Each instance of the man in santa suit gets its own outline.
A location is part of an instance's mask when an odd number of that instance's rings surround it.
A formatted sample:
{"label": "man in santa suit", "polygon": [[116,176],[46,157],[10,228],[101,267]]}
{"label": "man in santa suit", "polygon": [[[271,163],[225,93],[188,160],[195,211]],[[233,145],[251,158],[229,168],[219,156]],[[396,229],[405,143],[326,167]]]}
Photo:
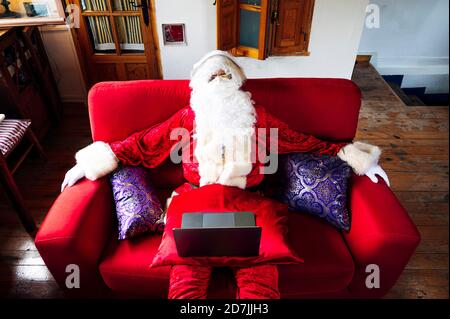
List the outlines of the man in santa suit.
{"label": "man in santa suit", "polygon": [[[287,124],[268,113],[263,106],[254,105],[250,94],[240,89],[246,79],[245,74],[231,55],[222,51],[213,51],[200,60],[193,68],[190,86],[192,88],[191,105],[184,108],[162,123],[132,135],[125,140],[112,143],[96,142],[79,151],[76,155],[77,164],[67,173],[61,188],[71,186],[84,177],[94,181],[114,171],[119,164],[155,168],[168,158],[179,141],[170,137],[176,132],[187,132],[189,139],[186,150],[183,154],[183,169],[186,180],[193,185],[200,186],[217,184],[244,189],[256,186],[264,179],[263,158],[266,149],[258,150],[256,156],[252,144],[254,140],[268,148],[275,142],[278,143],[277,154],[284,154],[296,152],[308,152],[316,154],[337,156],[349,164],[357,175],[366,175],[374,182],[378,182],[376,175],[381,176],[389,184],[387,175],[377,163],[381,152],[378,147],[359,142],[350,144],[322,141],[310,135],[295,131],[289,128]],[[278,285],[278,273],[276,265],[260,265],[255,267],[235,269],[238,298],[279,298]],[[205,298],[212,267],[194,266],[172,266],[170,281],[169,298]],[[257,134],[261,128],[268,129],[278,128],[278,136],[276,142],[273,136],[262,137]]]}

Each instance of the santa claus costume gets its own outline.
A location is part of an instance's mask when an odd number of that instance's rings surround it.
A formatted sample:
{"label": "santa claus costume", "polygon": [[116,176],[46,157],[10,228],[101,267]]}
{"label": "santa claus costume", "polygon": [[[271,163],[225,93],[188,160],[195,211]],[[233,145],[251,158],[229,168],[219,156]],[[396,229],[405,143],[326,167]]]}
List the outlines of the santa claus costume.
{"label": "santa claus costume", "polygon": [[[191,105],[180,110],[165,122],[134,134],[124,140],[112,143],[96,142],[79,151],[76,155],[77,165],[67,173],[62,188],[73,185],[79,179],[85,177],[91,180],[95,180],[108,174],[115,170],[119,164],[155,168],[168,158],[179,141],[170,137],[176,132],[183,132],[187,134],[183,155],[183,168],[185,179],[193,185],[200,186],[215,184],[238,188],[244,192],[247,188],[259,185],[264,177],[265,153],[269,151],[284,154],[296,152],[308,152],[316,154],[337,156],[350,165],[356,174],[369,176],[376,183],[375,173],[388,181],[386,174],[377,164],[381,152],[378,147],[358,142],[352,144],[327,142],[289,128],[287,124],[268,113],[263,106],[255,105],[249,93],[240,90],[246,78],[242,69],[231,55],[226,52],[214,51],[207,55],[194,66],[190,86],[192,88]],[[261,298],[273,299],[279,298],[278,285],[278,273],[276,265],[259,265],[247,268],[234,268],[237,287],[237,297],[254,299]],[[196,266],[178,265],[172,267],[170,278],[169,298],[206,298],[208,285],[213,268],[206,266]],[[278,136],[260,133],[274,128],[278,129]],[[258,151],[252,146],[256,140],[258,144]]]}

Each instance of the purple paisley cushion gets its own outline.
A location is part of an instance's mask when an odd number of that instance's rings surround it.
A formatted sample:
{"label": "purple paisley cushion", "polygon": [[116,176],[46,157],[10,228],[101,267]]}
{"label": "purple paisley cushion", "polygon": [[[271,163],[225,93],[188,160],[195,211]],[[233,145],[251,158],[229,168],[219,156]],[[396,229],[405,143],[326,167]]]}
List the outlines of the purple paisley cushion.
{"label": "purple paisley cushion", "polygon": [[118,222],[119,234],[119,240],[128,239],[147,233],[153,232],[162,233],[164,226],[162,218],[163,212],[162,206],[149,179],[149,173],[144,167],[133,167],[125,166],[119,168],[110,175],[110,180],[114,197]]}
{"label": "purple paisley cushion", "polygon": [[333,156],[319,155],[314,155],[307,153],[295,153],[280,157],[279,184],[275,196],[280,200],[287,204],[291,210],[309,213],[324,219],[337,228],[346,231],[350,230],[350,218],[347,206],[347,195],[348,181],[351,174],[351,169],[349,165],[338,158]]}

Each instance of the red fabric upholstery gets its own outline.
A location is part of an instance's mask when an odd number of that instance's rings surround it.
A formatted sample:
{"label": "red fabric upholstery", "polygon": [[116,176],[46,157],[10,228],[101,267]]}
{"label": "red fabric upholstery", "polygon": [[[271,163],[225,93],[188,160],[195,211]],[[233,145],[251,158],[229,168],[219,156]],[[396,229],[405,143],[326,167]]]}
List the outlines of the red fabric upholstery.
{"label": "red fabric upholstery", "polygon": [[112,236],[110,243],[103,259],[100,265],[100,272],[108,287],[114,291],[125,293],[131,296],[144,296],[152,298],[167,298],[167,294],[169,283],[169,277],[170,267],[149,268],[161,240],[161,235],[154,234],[133,240],[118,241],[116,236]]}
{"label": "red fabric upholstery", "polygon": [[361,102],[361,91],[352,81],[340,79],[309,79],[297,78],[295,79],[261,79],[249,80],[246,84],[244,89],[250,91],[254,100],[260,105],[264,106],[270,113],[284,121],[292,129],[328,140],[344,141],[353,139],[356,132]]}
{"label": "red fabric upholstery", "polygon": [[[107,286],[120,296],[133,297],[158,298],[168,298],[169,278],[170,266],[154,268],[149,267],[155,255],[161,240],[161,235],[155,235],[151,236],[147,236],[131,241],[118,241],[116,236],[112,236],[100,266],[100,272]],[[234,283],[230,280],[230,274],[218,267],[213,273],[208,292],[208,298],[219,299],[234,297]]]}
{"label": "red fabric upholstery", "polygon": [[[287,206],[276,201],[263,197],[256,193],[250,193],[235,187],[231,187],[215,184],[191,190],[174,197],[167,212],[167,221],[160,247],[152,263],[152,267],[171,265],[195,265],[224,267],[228,266],[247,267],[263,263],[279,264],[284,263],[302,263],[301,257],[292,252],[286,241],[287,226]],[[256,219],[256,224],[262,228],[259,256],[255,257],[182,257],[178,256],[172,229],[180,227],[183,213],[188,212],[200,212],[198,211],[215,212],[228,212],[241,211],[254,212]]]}
{"label": "red fabric upholstery", "polygon": [[295,212],[289,214],[289,242],[292,248],[298,254],[304,258],[304,263],[300,265],[279,265],[279,285],[282,298],[300,298],[306,295],[310,295],[336,292],[345,289],[353,278],[354,270],[354,264],[352,258],[340,233],[324,221],[312,216]]}
{"label": "red fabric upholstery", "polygon": [[[364,177],[355,177],[351,186],[352,230],[343,236],[325,223],[312,217],[303,215],[291,215],[289,219],[289,238],[293,249],[306,260],[304,264],[279,266],[279,284],[282,298],[330,298],[381,297],[394,285],[420,240],[419,234],[405,211],[388,187],[382,183],[374,184]],[[145,237],[135,242],[125,241],[118,243],[116,239],[112,197],[107,178],[96,182],[85,181],[64,191],[58,198],[46,217],[36,238],[36,245],[49,269],[61,287],[65,288],[66,268],[68,264],[80,265],[81,289],[75,289],[85,295],[106,287],[127,296],[138,294],[144,297],[167,297],[169,268],[148,268],[160,243],[160,236]],[[331,79],[261,79],[248,81],[245,87],[252,92],[255,101],[269,109],[274,115],[287,122],[292,128],[330,140],[351,140],[355,135],[361,101],[359,89],[351,81]],[[167,119],[178,110],[189,104],[189,90],[187,81],[138,81],[97,84],[89,94],[89,107],[92,133],[95,140],[113,141],[122,139],[135,132]],[[174,168],[170,163],[153,171],[161,200],[168,196],[174,188],[182,184],[181,166]],[[212,281],[208,297],[232,297],[230,280],[225,271],[220,270]],[[379,265],[381,273],[381,289],[370,290],[365,287],[366,266],[373,263]],[[101,298],[105,294],[95,294]]]}
{"label": "red fabric upholstery", "polygon": [[115,222],[113,218],[113,201],[109,183],[106,178],[95,182],[85,180],[72,187],[65,190],[57,199],[48,213],[35,239],[35,245],[53,276],[64,288],[67,275],[66,266],[70,264],[78,265],[80,270],[80,284],[86,293],[105,287],[98,268],[101,255],[114,228]]}
{"label": "red fabric upholstery", "polygon": [[[354,271],[354,266],[352,258],[340,234],[332,227],[320,220],[311,216],[291,212],[289,216],[289,238],[292,249],[299,254],[305,257],[305,263],[300,265],[279,265],[279,285],[282,298],[292,298],[338,292],[346,288],[353,277]],[[169,267],[163,267],[149,268],[159,246],[161,239],[161,235],[151,235],[132,241],[124,241],[118,242],[116,237],[112,236],[111,241],[100,265],[100,272],[109,288],[117,292],[130,296],[144,296],[154,298],[166,298],[169,285]],[[233,297],[235,294],[232,274],[225,275],[223,270],[219,268],[218,273],[230,280],[229,285],[217,285],[222,291],[208,292],[208,297],[215,296],[224,296]]]}
{"label": "red fabric upholstery", "polygon": [[[356,85],[350,81],[338,79],[252,79],[247,82],[245,89],[251,92],[256,103],[265,107],[275,116],[286,122],[293,129],[326,139],[343,141],[353,139],[356,132],[361,98],[360,91]],[[190,91],[187,81],[157,81],[148,81],[109,82],[99,83],[92,88],[89,95],[89,109],[93,139],[108,142],[112,142],[125,139],[133,133],[150,127],[167,119],[183,107],[189,105]]]}
{"label": "red fabric upholstery", "polygon": [[[356,273],[349,287],[350,292],[362,297],[380,297],[387,293],[395,283],[420,242],[420,234],[405,210],[388,186],[382,181],[378,184],[374,184],[367,178],[354,176],[352,181],[350,197],[350,204],[352,223],[350,232],[344,236],[355,261],[356,265]],[[367,289],[365,282],[367,276],[366,267],[374,263],[380,267],[380,289]]]}
{"label": "red fabric upholstery", "polygon": [[112,142],[125,139],[133,133],[150,127],[167,119],[174,114],[180,109],[188,105],[190,93],[187,81],[152,80],[150,81],[106,82],[97,84],[90,90],[88,100],[91,127],[93,139],[108,142]]}

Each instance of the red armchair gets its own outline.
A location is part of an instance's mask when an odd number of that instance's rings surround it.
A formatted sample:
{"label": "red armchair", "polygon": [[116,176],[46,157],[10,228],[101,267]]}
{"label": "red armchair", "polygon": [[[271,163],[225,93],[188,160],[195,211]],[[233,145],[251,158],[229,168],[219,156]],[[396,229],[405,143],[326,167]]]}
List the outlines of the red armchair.
{"label": "red armchair", "polygon": [[[383,181],[376,185],[367,178],[354,176],[351,183],[350,200],[352,227],[348,234],[342,234],[321,220],[304,214],[292,213],[289,218],[289,238],[291,246],[306,260],[303,265],[280,265],[280,289],[282,298],[378,298],[384,296],[395,283],[420,241],[419,233],[400,203]],[[113,202],[108,180],[105,178],[96,182],[84,181],[64,191],[58,198],[49,212],[36,238],[36,245],[50,271],[63,289],[75,291],[82,295],[104,296],[105,291],[121,296],[167,298],[169,268],[148,268],[162,238],[158,235],[148,235],[136,240],[117,242]],[[255,100],[294,128],[328,140],[349,141],[355,137],[361,101],[360,91],[351,81],[334,79],[261,79],[248,81],[245,89],[251,91]],[[133,133],[165,120],[172,114],[189,103],[188,81],[135,81],[97,84],[89,94],[89,108],[93,140],[110,142],[122,139]],[[161,200],[165,200],[172,190],[183,183],[181,167],[168,162],[151,172]],[[234,288],[225,271],[217,271],[209,291],[212,298],[232,297]],[[66,289],[66,266],[74,263],[80,268],[80,289]],[[380,273],[380,288],[366,288],[367,265],[378,265]]]}

